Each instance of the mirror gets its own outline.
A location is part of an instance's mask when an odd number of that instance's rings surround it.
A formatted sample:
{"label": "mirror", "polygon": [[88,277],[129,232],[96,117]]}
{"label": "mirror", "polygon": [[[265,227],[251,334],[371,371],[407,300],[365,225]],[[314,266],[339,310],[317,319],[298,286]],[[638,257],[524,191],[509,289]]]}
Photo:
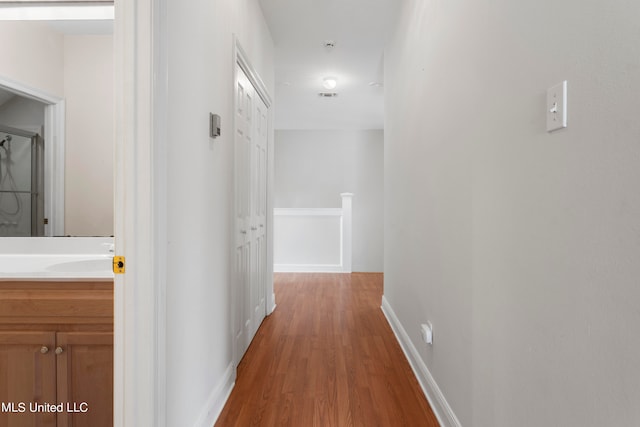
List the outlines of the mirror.
{"label": "mirror", "polygon": [[[0,236],[113,236],[113,142],[114,138],[113,9],[111,5],[111,18],[86,20],[77,15],[71,19],[32,19],[31,10],[46,10],[44,6],[19,7],[29,11],[27,20],[24,15],[8,16],[2,14],[13,7],[0,7],[0,80]],[[90,7],[81,8],[81,12],[89,11]]]}

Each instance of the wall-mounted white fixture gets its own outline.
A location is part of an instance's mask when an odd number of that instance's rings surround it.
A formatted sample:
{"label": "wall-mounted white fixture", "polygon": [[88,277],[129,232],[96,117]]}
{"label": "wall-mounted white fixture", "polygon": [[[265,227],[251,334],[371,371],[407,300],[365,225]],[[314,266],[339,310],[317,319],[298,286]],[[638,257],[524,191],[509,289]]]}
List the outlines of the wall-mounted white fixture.
{"label": "wall-mounted white fixture", "polygon": [[547,90],[546,115],[546,126],[548,132],[567,127],[567,82],[566,80],[552,87]]}
{"label": "wall-mounted white fixture", "polygon": [[68,5],[44,6],[38,3],[37,5],[19,6],[10,5],[0,8],[0,20],[9,20],[13,21],[22,20],[45,20],[49,21],[56,20],[114,20],[114,5],[90,5],[74,6]]}
{"label": "wall-mounted white fixture", "polygon": [[329,90],[336,88],[337,84],[337,79],[334,77],[325,77],[323,80],[323,87]]}
{"label": "wall-mounted white fixture", "polygon": [[433,330],[432,326],[430,322],[425,323],[427,324],[421,324],[421,334],[423,341],[427,344],[432,345],[433,343]]}

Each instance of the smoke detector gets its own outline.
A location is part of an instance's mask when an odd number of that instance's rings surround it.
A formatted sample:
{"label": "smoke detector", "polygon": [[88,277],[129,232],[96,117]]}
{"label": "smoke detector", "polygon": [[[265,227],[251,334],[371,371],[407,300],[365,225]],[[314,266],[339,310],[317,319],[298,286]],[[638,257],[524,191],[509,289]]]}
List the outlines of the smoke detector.
{"label": "smoke detector", "polygon": [[323,44],[325,48],[329,49],[329,50],[334,48],[336,44],[335,41],[331,40],[325,40]]}

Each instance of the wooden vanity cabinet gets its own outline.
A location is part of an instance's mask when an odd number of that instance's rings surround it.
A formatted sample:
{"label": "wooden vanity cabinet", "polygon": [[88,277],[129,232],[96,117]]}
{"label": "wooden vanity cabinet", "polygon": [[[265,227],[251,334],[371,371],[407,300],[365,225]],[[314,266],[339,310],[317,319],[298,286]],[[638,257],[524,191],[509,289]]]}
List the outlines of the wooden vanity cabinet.
{"label": "wooden vanity cabinet", "polygon": [[56,427],[56,413],[32,413],[29,406],[31,402],[56,402],[56,359],[52,356],[55,343],[55,332],[7,331],[0,331],[0,406],[0,426],[13,427]]}
{"label": "wooden vanity cabinet", "polygon": [[57,345],[65,350],[57,356],[57,393],[58,401],[69,402],[76,405],[67,411],[59,413],[57,426],[90,427],[113,427],[113,334],[106,332],[71,332],[57,334]]}
{"label": "wooden vanity cabinet", "polygon": [[[0,426],[15,427],[103,427],[111,427],[113,423],[113,286],[111,282],[0,282],[0,406]],[[38,410],[37,404],[49,405],[48,410]]]}

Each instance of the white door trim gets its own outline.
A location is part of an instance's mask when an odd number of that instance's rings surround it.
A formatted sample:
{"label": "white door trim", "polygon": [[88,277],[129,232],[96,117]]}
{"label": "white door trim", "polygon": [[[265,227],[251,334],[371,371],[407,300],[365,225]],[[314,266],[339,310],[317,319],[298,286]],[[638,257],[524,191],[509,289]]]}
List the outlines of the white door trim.
{"label": "white door trim", "polygon": [[45,104],[45,118],[44,128],[46,133],[45,137],[44,164],[44,217],[50,221],[44,228],[46,236],[64,236],[64,215],[65,179],[64,171],[65,157],[65,102],[63,98],[48,93],[40,89],[29,86],[17,81],[0,76],[0,87],[19,96],[31,99]]}
{"label": "white door trim", "polygon": [[160,172],[164,168],[165,152],[166,81],[167,73],[166,40],[161,31],[166,25],[166,0],[115,0],[114,43],[115,78],[115,146],[114,213],[115,253],[126,257],[126,272],[114,278],[114,425],[127,427],[151,425],[162,427],[166,425],[165,341],[166,337],[165,285],[166,275],[164,263],[166,240],[166,184]]}
{"label": "white door trim", "polygon": [[246,53],[242,47],[236,35],[234,35],[234,69],[236,63],[239,64],[264,102],[266,107],[270,109],[273,102],[272,101],[265,84],[253,66],[252,66]]}
{"label": "white door trim", "polygon": [[[266,86],[260,76],[252,65],[237,36],[234,33],[233,42],[233,81],[231,85],[234,102],[234,110],[232,127],[235,133],[236,125],[237,97],[235,93],[237,77],[237,64],[242,69],[258,94],[263,101],[268,110],[268,116],[267,169],[267,186],[266,203],[267,207],[266,230],[266,239],[267,247],[266,262],[267,266],[266,270],[265,291],[266,300],[265,305],[266,315],[271,314],[276,307],[273,289],[273,203],[272,199],[273,189],[273,116],[272,99]],[[237,354],[237,349],[235,343],[236,318],[235,313],[242,308],[243,301],[238,301],[237,290],[236,266],[234,264],[231,269],[233,275],[232,280],[233,284],[230,291],[230,304],[231,308],[229,316],[231,331],[230,336],[232,351],[233,366],[236,367],[242,355]],[[238,234],[236,219],[237,215],[235,201],[236,177],[234,169],[233,185],[234,191],[234,200],[232,204],[232,213],[234,232],[230,242],[231,259],[235,262],[235,238]]]}

